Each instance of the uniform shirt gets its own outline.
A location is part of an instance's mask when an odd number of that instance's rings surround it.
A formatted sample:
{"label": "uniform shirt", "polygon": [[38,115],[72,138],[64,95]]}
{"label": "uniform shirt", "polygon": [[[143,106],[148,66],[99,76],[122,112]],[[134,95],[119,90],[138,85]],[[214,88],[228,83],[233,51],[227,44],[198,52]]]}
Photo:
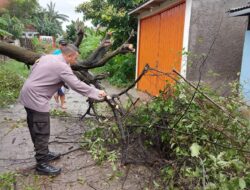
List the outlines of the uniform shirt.
{"label": "uniform shirt", "polygon": [[40,60],[35,63],[32,68],[30,74],[28,78],[25,82],[21,90],[20,97],[19,96],[20,103],[26,107],[39,112],[49,112],[50,107],[49,102],[52,97],[59,88],[65,83],[73,90],[85,96],[98,100],[100,100],[99,94],[99,90],[94,87],[88,85],[81,81],[74,75],[72,70],[70,66],[66,62],[62,54],[60,55],[46,55],[41,57]]}

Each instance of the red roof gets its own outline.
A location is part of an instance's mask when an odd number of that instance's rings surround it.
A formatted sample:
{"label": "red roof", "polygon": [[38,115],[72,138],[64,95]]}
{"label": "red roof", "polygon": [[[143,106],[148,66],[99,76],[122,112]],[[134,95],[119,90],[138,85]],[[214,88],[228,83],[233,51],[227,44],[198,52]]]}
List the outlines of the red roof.
{"label": "red roof", "polygon": [[32,32],[37,32],[36,28],[34,27],[36,26],[34,26],[30,24],[25,26],[25,31],[26,31],[29,32],[27,31]]}

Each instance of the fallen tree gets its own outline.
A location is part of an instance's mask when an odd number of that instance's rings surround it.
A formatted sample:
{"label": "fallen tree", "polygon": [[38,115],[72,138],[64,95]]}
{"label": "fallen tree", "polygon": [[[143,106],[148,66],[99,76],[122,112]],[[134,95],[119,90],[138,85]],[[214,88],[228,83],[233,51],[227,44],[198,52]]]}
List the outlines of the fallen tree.
{"label": "fallen tree", "polygon": [[[249,121],[245,119],[239,111],[239,109],[242,105],[239,100],[238,93],[227,98],[223,98],[211,92],[210,96],[206,95],[199,85],[195,86],[188,81],[175,71],[175,78],[177,74],[184,82],[176,80],[177,85],[173,88],[172,86],[167,86],[162,92],[160,96],[155,98],[150,102],[138,107],[134,107],[137,101],[131,102],[131,106],[126,110],[119,101],[119,97],[127,93],[140,79],[147,72],[153,71],[154,75],[158,73],[159,77],[165,73],[158,71],[154,68],[147,66],[135,83],[123,91],[112,97],[106,99],[114,117],[110,119],[111,124],[104,123],[98,123],[97,127],[85,133],[83,139],[83,145],[88,148],[93,155],[98,161],[102,161],[110,156],[114,159],[119,156],[114,156],[114,150],[121,150],[120,158],[121,158],[123,165],[136,164],[154,167],[151,188],[156,189],[161,186],[163,187],[189,189],[245,189],[250,186],[249,159],[250,161]],[[100,67],[106,64],[108,60],[120,53],[126,53],[135,51],[128,41],[132,36],[118,48],[113,51],[109,51],[112,44],[110,43],[111,33],[108,33],[98,47],[89,58],[71,67],[78,78],[89,84],[93,84],[100,89],[99,80],[103,78],[102,76],[93,76],[89,71],[89,69]],[[16,47],[0,42],[0,53],[22,62],[28,65],[32,65],[41,55],[21,48]],[[93,102],[89,100],[90,105],[86,113],[83,117],[87,114],[91,114],[91,108],[96,117],[100,119],[108,119],[98,114],[98,110],[93,109]],[[79,46],[80,42],[83,37],[83,32],[79,32],[75,45]]]}
{"label": "fallen tree", "polygon": [[[112,47],[111,39],[112,33],[108,32],[100,44],[92,54],[85,60],[79,61],[76,65],[72,66],[72,70],[73,70],[75,75],[82,81],[88,84],[93,84],[96,88],[101,88],[99,81],[107,75],[99,75],[95,76],[88,70],[91,69],[104,66],[109,60],[119,54],[131,53],[135,51],[132,44],[129,44],[129,40],[133,37],[134,33],[135,32],[131,32],[131,34],[127,41],[126,41],[119,47],[111,52],[111,45]],[[38,53],[19,47],[0,41],[0,55],[4,55],[16,60],[24,63],[28,66],[33,65],[37,59],[38,59],[43,55]],[[84,35],[84,30],[79,30],[77,34],[77,38],[74,43],[78,48],[81,43],[83,39]]]}

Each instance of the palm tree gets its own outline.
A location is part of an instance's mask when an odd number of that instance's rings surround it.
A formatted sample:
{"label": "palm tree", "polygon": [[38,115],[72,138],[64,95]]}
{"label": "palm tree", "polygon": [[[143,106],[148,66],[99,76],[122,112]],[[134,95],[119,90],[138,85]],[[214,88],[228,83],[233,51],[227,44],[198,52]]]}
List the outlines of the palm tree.
{"label": "palm tree", "polygon": [[36,27],[40,34],[56,36],[57,34],[61,34],[62,33],[62,29],[61,24],[62,26],[62,21],[68,21],[68,16],[63,14],[59,14],[56,10],[55,12],[55,3],[49,2],[51,3],[47,4],[47,9],[45,9],[41,8],[37,13],[33,20]]}
{"label": "palm tree", "polygon": [[64,21],[68,21],[69,16],[68,18],[68,16],[63,14],[59,14],[58,11],[55,11],[55,3],[51,2],[48,4],[47,5],[47,9],[48,9],[47,11],[49,20],[54,21],[59,20]]}

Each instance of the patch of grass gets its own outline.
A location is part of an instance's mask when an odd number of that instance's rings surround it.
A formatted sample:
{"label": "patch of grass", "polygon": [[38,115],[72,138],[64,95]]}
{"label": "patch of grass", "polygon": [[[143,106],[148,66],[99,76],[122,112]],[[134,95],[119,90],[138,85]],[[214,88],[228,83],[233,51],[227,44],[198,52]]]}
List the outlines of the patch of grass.
{"label": "patch of grass", "polygon": [[0,62],[0,65],[1,69],[6,69],[12,71],[17,74],[21,77],[23,78],[27,78],[29,73],[29,71],[26,65],[25,64],[11,59],[12,60],[9,60],[5,62]]}
{"label": "patch of grass", "polygon": [[16,180],[17,174],[12,172],[6,172],[8,173],[4,173],[0,174],[0,189],[6,190],[10,190],[14,189],[14,185],[16,182]]}
{"label": "patch of grass", "polygon": [[56,109],[52,109],[50,112],[51,117],[52,116],[64,117],[68,117],[71,115],[65,111]]}
{"label": "patch of grass", "polygon": [[13,60],[9,60],[9,61],[0,63],[0,107],[4,107],[10,104],[15,102],[19,95],[19,93],[24,82],[26,77],[28,76],[28,70],[23,64]]}

